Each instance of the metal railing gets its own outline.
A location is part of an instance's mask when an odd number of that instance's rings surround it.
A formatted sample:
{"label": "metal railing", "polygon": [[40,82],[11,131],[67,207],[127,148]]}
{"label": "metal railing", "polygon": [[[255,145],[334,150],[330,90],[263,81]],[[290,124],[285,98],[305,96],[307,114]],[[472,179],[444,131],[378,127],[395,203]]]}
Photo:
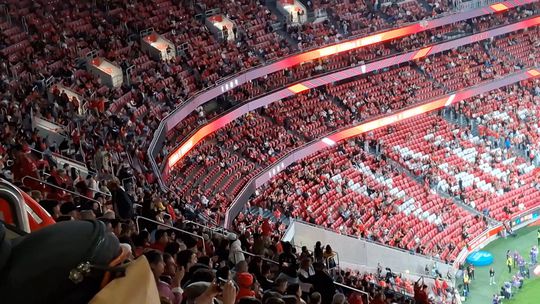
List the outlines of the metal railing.
{"label": "metal railing", "polygon": [[463,11],[466,10],[470,10],[478,8],[487,6],[493,4],[497,2],[500,2],[500,0],[470,0],[466,1],[456,0],[455,7],[459,10]]}
{"label": "metal railing", "polygon": [[[12,214],[13,224],[18,228],[23,231],[27,233],[31,233],[28,215],[25,207],[26,203],[25,204],[24,198],[18,189],[8,182],[0,178],[0,198],[6,201],[8,210],[10,210]],[[3,216],[1,220],[4,220]]]}
{"label": "metal railing", "polygon": [[[203,125],[198,125],[175,145],[169,152],[160,165],[156,164],[153,152],[150,152],[151,156],[149,158],[153,168],[159,168],[155,173],[159,180],[162,181],[165,169],[169,171],[173,169],[168,167],[167,162],[178,150],[188,142],[193,141],[193,137],[214,122],[233,112],[237,113],[229,118],[232,120],[238,118],[241,112],[238,109],[247,107],[250,103],[255,104],[263,98],[282,91],[289,91],[282,87],[278,87],[246,101],[238,104],[226,110]],[[373,72],[372,66],[378,65],[378,68],[396,66],[412,61],[403,56],[409,53],[412,57],[416,54],[417,50],[407,51],[387,55],[368,62],[363,65],[367,67],[368,72]],[[366,73],[361,71],[357,68],[363,64],[359,64],[352,66],[348,66],[313,76],[307,79],[295,81],[291,83],[302,83],[312,80],[313,83],[318,83],[317,87],[321,86],[331,80],[327,79],[322,82],[321,79],[340,72],[352,70],[354,75],[348,75],[346,79],[360,76]],[[444,52],[455,48],[457,43],[459,46],[473,44],[475,40],[468,40],[462,37],[469,35],[469,32],[462,35],[456,36],[446,41],[430,43],[429,45],[437,49],[429,55],[441,54]],[[500,25],[480,33],[472,35],[478,39],[485,39],[484,36],[499,35],[506,33],[512,29],[509,25]],[[155,151],[155,140],[153,139],[148,151]],[[154,134],[157,135],[164,130],[158,128]],[[534,19],[534,17],[530,17],[525,19],[518,19],[521,21]],[[389,58],[400,58],[400,60],[388,61]],[[262,105],[260,105],[250,110],[251,112]],[[199,144],[199,142],[195,142],[193,145]],[[279,96],[280,100],[284,96]],[[316,87],[310,88],[315,89]],[[275,100],[269,101],[274,102]]]}
{"label": "metal railing", "polygon": [[[338,129],[311,141],[287,153],[275,162],[265,168],[265,169],[245,183],[242,189],[227,209],[225,217],[225,227],[230,227],[233,220],[244,207],[248,199],[255,192],[255,187],[265,183],[273,176],[277,174],[304,155],[309,155],[328,147],[329,145],[320,140],[325,137],[330,138],[334,135],[359,126],[369,126],[369,124],[373,124],[378,120],[394,118],[397,119],[400,113],[406,113],[412,111],[433,102],[438,98],[433,98],[425,101],[408,106],[399,111],[392,114],[387,114],[370,118],[364,121]],[[454,95],[454,103],[461,99],[459,97],[455,99],[456,96],[467,96],[467,98],[474,96],[527,79],[531,79],[527,71],[540,69],[540,67],[535,67],[520,71],[495,80],[478,84],[468,89],[464,89],[459,91],[454,91],[455,94],[449,94],[443,96],[449,98]]]}
{"label": "metal railing", "polygon": [[210,237],[212,238],[214,233],[218,233],[224,236],[228,235],[228,234],[227,230],[223,227],[219,226],[215,227],[211,227],[203,224],[198,223],[193,221],[187,220],[182,223],[194,225],[198,227],[202,228],[210,232]]}
{"label": "metal railing", "polygon": [[69,195],[80,197],[97,204],[99,205],[100,212],[104,213],[103,212],[103,208],[102,204],[98,201],[94,199],[76,192],[61,187],[42,180],[31,176],[24,176],[24,177],[20,179],[24,186],[24,184],[25,180],[29,179],[48,186],[65,192],[71,194]]}
{"label": "metal railing", "polygon": [[[331,267],[333,268],[337,268],[338,270],[342,269],[340,268],[340,264],[339,253],[335,251],[332,251],[333,255],[334,253],[336,258],[335,261],[336,264],[335,267]],[[329,264],[330,266],[330,259],[333,259],[334,257],[335,256],[330,256],[326,258],[323,257],[324,261],[325,264],[328,269],[330,269]],[[302,246],[290,243],[296,248],[302,249]],[[312,256],[314,252],[313,251],[308,249],[308,254],[309,252]],[[323,250],[323,255],[324,253],[324,248]],[[307,246],[306,247],[307,249]]]}
{"label": "metal railing", "polygon": [[[358,236],[340,233],[339,234],[349,237],[362,240],[371,243],[395,250],[410,254],[417,256],[440,263],[444,264],[448,264],[446,262],[438,258],[432,257],[434,256],[429,256],[411,251],[412,250],[408,250],[388,245],[381,242],[370,240],[369,239]],[[300,220],[296,219],[294,220],[303,224],[322,229],[336,233],[338,233],[337,232],[329,228],[324,227],[320,226],[307,222]]]}
{"label": "metal railing", "polygon": [[[50,156],[55,159],[60,159],[59,163],[60,162],[63,163],[67,163],[73,167],[74,167],[80,171],[85,171],[89,174],[95,175],[96,172],[94,172],[89,169],[88,168],[85,163],[76,160],[65,156],[61,154],[53,152]],[[39,154],[45,157],[48,155],[40,151],[33,148],[30,148],[31,151],[35,153]]]}
{"label": "metal railing", "polygon": [[342,287],[340,288],[345,288],[354,292],[356,292],[365,295],[367,300],[367,304],[369,304],[370,300],[370,295],[369,293],[358,289],[344,284],[333,281],[336,286]]}
{"label": "metal railing", "polygon": [[[257,257],[261,258],[261,260],[265,261],[271,264],[278,265],[279,265],[279,262],[266,258],[260,255],[258,255],[242,250],[239,250],[234,252],[235,253],[241,253],[245,255],[247,255],[253,257]],[[236,261],[236,257],[237,256],[233,255],[235,258],[235,264],[239,262],[240,261]]]}
{"label": "metal railing", "polygon": [[181,229],[161,222],[144,217],[140,216],[136,216],[135,221],[136,227],[138,232],[140,232],[140,227],[139,222],[140,220],[144,220],[151,223],[156,224],[160,226],[166,227],[173,230],[196,238],[201,240],[202,248],[202,252],[205,256],[206,252],[205,247],[205,242],[204,238],[200,235]]}
{"label": "metal railing", "polygon": [[[149,160],[156,175],[161,188],[166,192],[167,188],[161,174],[162,170],[160,170],[155,160],[156,155],[156,146],[160,145],[160,151],[165,139],[164,128],[166,133],[168,131],[165,127],[168,121],[184,108],[186,106],[210,91],[217,89],[223,84],[246,75],[255,70],[278,62],[282,60],[288,60],[291,56],[295,56],[301,53],[312,51],[322,47],[323,46],[314,46],[314,47],[292,54],[288,57],[265,62],[251,68],[217,80],[213,86],[201,90],[190,96],[190,98],[184,101],[175,109],[164,118],[162,119],[158,128],[154,133],[153,138],[149,146],[148,151]],[[430,18],[422,20],[422,25],[427,20],[440,19],[459,14],[455,12],[451,11],[436,16],[436,18]],[[354,39],[365,36],[366,35],[357,35],[359,36],[349,37],[343,41],[326,45],[326,47],[339,44]],[[420,24],[420,22],[413,22],[400,25],[403,27],[415,24]],[[384,28],[383,30],[371,34],[380,33],[389,30]],[[531,3],[527,1],[526,3],[518,4],[521,5]],[[481,15],[486,14],[485,10]],[[461,22],[466,19],[460,19]],[[518,5],[512,7],[518,7]]]}

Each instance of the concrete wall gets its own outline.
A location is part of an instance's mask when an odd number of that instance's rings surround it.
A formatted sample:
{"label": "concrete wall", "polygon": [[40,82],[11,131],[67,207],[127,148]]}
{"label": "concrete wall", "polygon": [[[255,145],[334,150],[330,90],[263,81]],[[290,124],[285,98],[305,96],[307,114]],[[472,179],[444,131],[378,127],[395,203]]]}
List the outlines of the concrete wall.
{"label": "concrete wall", "polygon": [[[426,265],[432,266],[435,261],[434,259],[389,247],[348,236],[340,234],[304,223],[295,221],[291,224],[295,226],[290,231],[293,235],[292,242],[297,246],[306,246],[311,250],[317,241],[321,241],[322,245],[330,244],[333,250],[338,253],[339,263],[361,265],[367,268],[376,268],[379,262],[383,268],[387,267],[391,268],[393,272],[412,273],[423,274]],[[451,265],[438,261],[437,266],[440,273],[446,275],[449,270],[453,276],[453,269]]]}

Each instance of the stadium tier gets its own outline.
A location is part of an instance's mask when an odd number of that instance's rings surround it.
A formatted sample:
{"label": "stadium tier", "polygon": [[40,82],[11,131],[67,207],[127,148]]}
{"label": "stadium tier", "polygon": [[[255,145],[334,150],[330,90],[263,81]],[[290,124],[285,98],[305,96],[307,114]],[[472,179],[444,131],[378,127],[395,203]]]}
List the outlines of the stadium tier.
{"label": "stadium tier", "polygon": [[[0,3],[0,292],[5,303],[129,303],[308,303],[313,304],[374,303],[460,303],[468,294],[470,266],[463,266],[469,253],[537,219],[540,193],[539,157],[540,45],[540,5],[538,1],[442,0],[398,1],[338,0],[217,1],[213,0],[97,0],[91,1],[7,0]],[[21,288],[34,285],[32,294]]]}

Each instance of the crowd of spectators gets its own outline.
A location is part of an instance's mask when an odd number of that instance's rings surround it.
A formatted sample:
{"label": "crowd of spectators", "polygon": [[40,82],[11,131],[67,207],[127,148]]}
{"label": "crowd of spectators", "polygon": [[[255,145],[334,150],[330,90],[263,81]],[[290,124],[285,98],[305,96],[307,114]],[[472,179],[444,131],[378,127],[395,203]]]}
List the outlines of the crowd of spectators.
{"label": "crowd of spectators", "polygon": [[[367,152],[376,149],[374,141],[357,139],[326,151],[321,152],[287,169],[274,178],[255,198],[250,201],[251,213],[258,214],[260,208],[273,211],[271,217],[279,223],[288,218],[297,218],[318,225],[324,226],[343,234],[358,236],[374,241],[451,261],[455,258],[463,246],[482,231],[488,222],[482,217],[473,215],[453,205],[451,200],[442,198],[430,190],[429,185],[418,183],[405,174],[400,172],[393,164],[386,161],[384,153],[377,157]],[[240,216],[238,222],[244,220]]]}
{"label": "crowd of spectators", "polygon": [[[537,171],[532,169],[538,165],[538,149],[533,138],[536,136],[537,106],[540,96],[540,89],[538,81],[527,81],[520,84],[497,90],[476,98],[472,98],[454,107],[454,116],[463,115],[466,121],[473,126],[474,140],[480,144],[490,147],[491,153],[495,153],[492,158],[486,159],[491,163],[510,163],[516,160],[518,165],[512,170],[514,178],[506,179],[507,186],[500,185],[506,199],[499,200],[497,205],[490,205],[484,198],[471,196],[470,200],[475,208],[479,210],[484,210],[489,207],[491,215],[499,219],[507,219],[512,214],[517,213],[531,206],[533,202],[529,200],[536,195],[539,189],[538,184]],[[519,165],[523,162],[527,165]],[[504,105],[500,103],[504,100]]]}
{"label": "crowd of spectators", "polygon": [[[360,122],[372,117],[394,111],[421,101],[436,97],[448,92],[506,75],[517,69],[518,60],[504,61],[490,52],[495,48],[484,41],[421,60],[417,63],[409,63],[383,71],[373,73],[368,77],[362,77],[341,83],[332,84],[278,101],[238,119],[211,135],[210,141],[219,144],[220,149],[208,149],[206,145],[193,149],[172,175],[181,178],[188,175],[188,180],[179,191],[183,194],[190,193],[194,188],[198,192],[202,191],[207,198],[216,192],[224,191],[234,197],[241,190],[244,183],[261,171],[261,165],[268,165],[293,149],[322,135],[351,124]],[[228,164],[226,160],[215,160],[227,152],[240,162],[236,168],[246,168],[236,175],[230,168],[233,164]],[[510,41],[516,34],[494,39],[493,44],[497,44],[499,40]],[[219,170],[210,175],[196,175],[203,170]],[[198,111],[198,121],[204,120],[206,115]],[[385,79],[392,79],[392,86],[388,89]],[[231,180],[231,176],[234,180],[227,184],[228,188],[224,190],[225,180]],[[207,184],[206,189],[199,187]],[[192,199],[197,200],[198,193]],[[199,169],[193,168],[194,163]],[[228,208],[226,203],[222,208]]]}
{"label": "crowd of spectators", "polygon": [[[503,23],[517,21],[531,16],[537,9],[537,4],[532,4],[528,6],[496,15],[484,16],[452,24],[391,41],[389,45],[381,44],[366,47],[309,62],[305,62],[282,71],[269,74],[263,79],[258,79],[240,86],[217,99],[217,107],[205,109],[201,107],[184,120],[173,130],[168,133],[168,140],[173,144],[177,142],[176,138],[183,138],[198,126],[243,102],[261,94],[281,87],[287,84],[337,69],[355,66],[378,59],[382,57],[423,47],[427,44],[434,43],[489,29]],[[493,49],[494,54],[498,56],[497,49]],[[498,60],[506,61],[504,57]],[[306,37],[302,36],[304,42]]]}
{"label": "crowd of spectators", "polygon": [[[340,268],[336,260],[336,254],[329,245],[324,246],[318,241],[311,250],[304,246],[298,249],[288,242],[280,241],[281,236],[273,222],[266,220],[260,221],[261,225],[247,229],[239,227],[237,233],[227,232],[221,229],[206,227],[188,219],[194,215],[187,210],[174,210],[168,202],[156,200],[151,203],[152,209],[138,208],[126,214],[118,207],[119,213],[108,209],[101,214],[81,205],[77,206],[73,203],[53,204],[53,200],[39,201],[57,221],[86,220],[98,220],[104,222],[108,230],[131,249],[131,259],[143,256],[147,259],[159,293],[161,303],[173,304],[186,303],[212,303],[215,298],[225,303],[367,303],[384,303],[388,300],[401,304],[413,303],[413,295],[425,300],[416,303],[427,303],[428,288],[390,271],[364,272]],[[119,196],[124,195],[121,188],[113,190],[113,205],[117,206]],[[156,222],[134,219],[138,215],[154,218]],[[21,190],[29,190],[23,186]]]}
{"label": "crowd of spectators", "polygon": [[[0,112],[2,155],[0,166],[2,175],[28,191],[58,220],[102,218],[120,238],[131,243],[137,256],[148,246],[170,254],[146,253],[158,279],[163,261],[167,266],[170,283],[182,287],[195,276],[195,270],[190,273],[196,257],[211,269],[215,264],[219,274],[230,265],[239,274],[243,274],[239,260],[229,258],[234,239],[196,241],[166,232],[135,233],[131,219],[134,212],[165,223],[181,223],[184,218],[195,221],[217,220],[246,180],[290,150],[319,135],[350,123],[360,114],[369,112],[373,115],[396,109],[398,104],[385,108],[381,101],[392,96],[365,97],[364,101],[348,102],[349,94],[356,94],[349,84],[339,84],[283,101],[283,106],[291,109],[290,113],[280,112],[274,105],[236,120],[191,153],[183,168],[175,173],[189,181],[177,187],[178,192],[161,193],[146,160],[146,150],[149,139],[162,117],[183,100],[221,78],[291,52],[287,37],[279,37],[264,20],[272,14],[258,4],[248,0],[241,3],[242,11],[232,4],[214,1],[206,3],[207,7],[218,7],[238,24],[238,37],[232,42],[219,41],[194,17],[202,8],[179,1],[162,0],[145,3],[118,1],[14,1],[4,6],[11,19],[0,22],[1,94]],[[329,43],[334,39],[392,27],[404,20],[411,21],[442,12],[447,5],[434,5],[436,10],[396,5],[359,11],[350,2],[314,1],[313,6],[335,11],[327,22],[288,27],[289,38],[310,42],[300,48]],[[294,80],[412,48],[436,40],[428,35],[417,35],[406,42],[364,49],[286,70],[280,75],[248,84],[231,93],[227,101],[233,105]],[[406,87],[412,82],[419,86],[405,92],[389,92],[396,99],[404,93],[413,102],[442,93],[413,68],[405,66],[375,75],[372,82],[361,84],[374,92],[382,90],[382,74],[396,79],[396,84]],[[119,65],[125,73],[133,65],[128,84],[116,89],[108,87],[85,69],[84,57],[92,50],[98,50],[98,55]],[[151,59],[140,49],[138,33],[150,26],[182,48],[183,55],[170,61],[158,62]],[[476,229],[452,229],[452,235],[466,233],[467,237],[448,245],[418,246],[424,240],[408,239],[402,247],[425,253],[453,258],[460,243],[481,230],[482,219],[466,217]],[[380,289],[377,276],[337,272],[344,282],[371,293],[377,301],[401,297]],[[421,220],[429,220],[429,231],[434,236],[448,228],[448,202],[438,201],[443,205],[438,205]],[[278,270],[273,275],[291,270],[279,258],[279,242],[275,242],[283,228],[282,223],[276,221],[276,232],[265,246],[265,258],[278,260]],[[62,140],[57,141],[46,137],[32,127],[32,115],[37,115],[59,126]],[[179,130],[182,137],[218,113],[209,114],[202,107]],[[365,228],[364,236],[396,246],[396,239],[389,237],[385,226],[377,229]],[[253,269],[249,285],[249,274],[235,278],[245,294],[260,291],[252,285],[258,273]],[[284,288],[278,277],[274,283],[261,288],[295,296],[300,287]],[[533,34],[511,39],[510,46],[537,41]],[[343,304],[343,296],[314,288],[326,298]],[[390,208],[379,208],[372,218],[395,216]],[[316,261],[314,273],[325,279],[330,278]],[[165,250],[170,246],[169,238],[182,241],[177,249]],[[347,218],[337,215],[332,220],[352,223],[350,212]],[[62,86],[77,93],[81,98],[69,98]],[[371,194],[383,198],[389,189],[378,189]],[[361,106],[378,103],[382,107],[365,110]],[[179,299],[173,288],[169,300],[174,303]],[[455,29],[475,30],[460,22]],[[376,168],[387,174],[395,174],[392,168]],[[495,26],[497,18],[479,21]],[[520,19],[529,13],[516,13],[507,13]],[[405,19],[391,20],[390,14],[402,15]],[[512,52],[518,48],[499,45],[505,51]],[[444,39],[445,30],[437,32],[436,39]],[[392,233],[407,235],[403,227]],[[264,39],[272,40],[272,45],[261,45]],[[529,66],[536,61],[534,57],[522,65]],[[286,213],[289,206],[273,208]],[[341,223],[332,222],[333,228],[341,229]],[[70,158],[69,165],[59,160],[63,157]],[[52,87],[48,86],[50,78],[58,82]],[[295,106],[298,101],[305,102],[302,109]],[[521,49],[511,54],[520,59]],[[207,251],[207,246],[215,248],[214,255]],[[231,292],[231,284],[227,283],[223,288]],[[209,278],[212,274],[207,272],[198,275]],[[170,141],[179,138],[177,134],[171,134]],[[431,196],[421,188],[423,198]],[[318,303],[312,294],[309,303]],[[244,243],[244,250],[254,250]],[[175,262],[181,267],[173,271]],[[35,179],[22,180],[26,175]],[[305,119],[311,123],[300,124]]]}

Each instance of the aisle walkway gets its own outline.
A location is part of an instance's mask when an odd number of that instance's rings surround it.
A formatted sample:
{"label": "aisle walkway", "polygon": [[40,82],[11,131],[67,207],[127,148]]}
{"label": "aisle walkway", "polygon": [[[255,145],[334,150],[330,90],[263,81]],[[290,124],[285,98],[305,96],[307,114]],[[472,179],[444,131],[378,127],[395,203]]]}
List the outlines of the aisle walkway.
{"label": "aisle walkway", "polygon": [[[509,279],[512,274],[509,274],[505,263],[506,255],[506,251],[509,249],[513,251],[517,249],[527,262],[529,261],[529,252],[532,246],[537,244],[537,234],[536,232],[539,227],[527,227],[518,231],[518,236],[514,238],[510,237],[506,239],[499,239],[484,248],[485,251],[491,252],[494,256],[494,263],[491,265],[494,267],[497,285],[489,286],[489,266],[481,267],[477,267],[475,271],[475,278],[470,287],[471,294],[465,303],[476,304],[492,304],[493,293],[498,293],[503,282]],[[525,285],[530,281],[526,280]]]}

